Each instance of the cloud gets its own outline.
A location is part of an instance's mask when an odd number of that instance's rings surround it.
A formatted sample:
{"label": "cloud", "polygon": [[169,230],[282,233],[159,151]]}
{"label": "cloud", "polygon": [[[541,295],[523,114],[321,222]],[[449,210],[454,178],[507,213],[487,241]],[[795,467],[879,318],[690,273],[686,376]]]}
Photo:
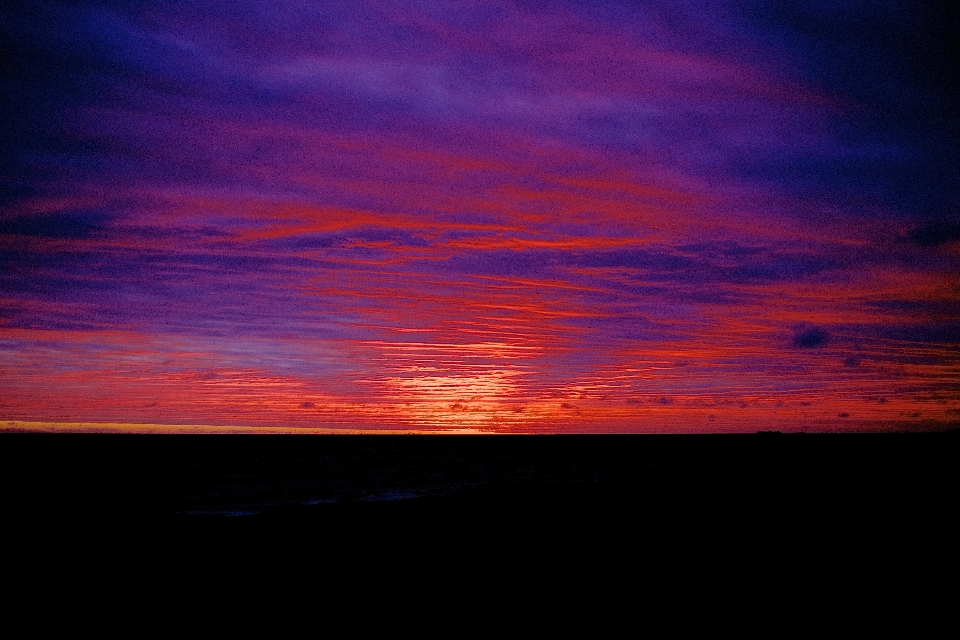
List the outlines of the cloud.
{"label": "cloud", "polygon": [[40,215],[20,216],[6,220],[0,220],[0,234],[16,235],[39,238],[60,239],[80,239],[85,238],[92,234],[99,226],[90,216],[86,216],[63,213],[52,213]]}
{"label": "cloud", "polygon": [[[570,419],[616,401],[624,416],[643,404],[664,414],[700,405],[693,397],[752,398],[743,415],[762,410],[759,393],[827,386],[836,394],[900,394],[902,384],[929,391],[957,361],[954,252],[960,231],[950,207],[957,193],[950,131],[925,117],[899,118],[902,108],[943,102],[905,90],[906,71],[883,43],[902,29],[898,12],[878,8],[877,29],[857,30],[861,13],[799,8],[800,16],[784,15],[778,2],[748,20],[739,0],[680,8],[661,2],[486,2],[467,7],[349,2],[306,8],[301,3],[199,2],[188,13],[171,4],[38,2],[0,8],[0,29],[12,62],[0,74],[8,98],[0,121],[10,140],[0,157],[0,388],[38,386],[82,397],[90,386],[137,399],[185,371],[221,371],[219,377],[184,378],[192,396],[157,395],[162,406],[226,407],[257,422],[265,404],[233,402],[238,393],[262,394],[276,413],[304,423],[341,410],[359,420],[410,419],[407,409],[387,409],[376,394],[472,419],[495,405],[470,398],[481,391],[532,422],[548,412]],[[863,337],[863,350],[806,358],[833,338],[813,323]],[[9,415],[12,401],[44,405],[41,395],[9,392],[0,401]],[[400,365],[395,388],[370,383]],[[826,397],[823,416],[842,408]]]}
{"label": "cloud", "polygon": [[829,336],[826,331],[814,326],[804,326],[795,330],[792,341],[792,345],[796,348],[809,349],[819,348],[825,346],[829,340]]}
{"label": "cloud", "polygon": [[918,227],[911,231],[910,235],[910,239],[922,246],[929,247],[938,247],[944,244],[955,241],[960,240],[960,224],[935,222]]}

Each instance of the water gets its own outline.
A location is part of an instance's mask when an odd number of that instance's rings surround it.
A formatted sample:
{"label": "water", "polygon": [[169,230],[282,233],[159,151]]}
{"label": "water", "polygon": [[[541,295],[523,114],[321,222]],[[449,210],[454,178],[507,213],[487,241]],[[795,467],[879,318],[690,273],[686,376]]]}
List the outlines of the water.
{"label": "water", "polygon": [[621,509],[632,505],[661,511],[685,502],[701,509],[760,509],[771,501],[801,503],[807,508],[836,503],[837,509],[845,492],[861,503],[894,501],[909,494],[934,496],[956,484],[955,457],[960,439],[955,432],[942,434],[667,436],[458,436],[165,436],[70,434],[0,434],[3,504],[7,512],[38,517],[104,518],[230,516],[241,518],[266,515],[344,513],[343,509],[422,508],[448,509],[467,504],[493,509],[510,507],[524,513],[546,508]]}

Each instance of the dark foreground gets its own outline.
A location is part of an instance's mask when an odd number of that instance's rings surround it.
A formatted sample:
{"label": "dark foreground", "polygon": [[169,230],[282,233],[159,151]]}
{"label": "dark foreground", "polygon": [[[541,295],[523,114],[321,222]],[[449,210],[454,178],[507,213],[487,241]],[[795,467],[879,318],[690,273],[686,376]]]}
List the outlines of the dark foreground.
{"label": "dark foreground", "polygon": [[[850,598],[894,599],[911,620],[947,606],[941,580],[955,581],[959,433],[849,435],[431,437],[321,436],[161,436],[0,434],[0,498],[7,579],[24,593],[102,593],[89,587],[90,578],[110,582],[110,592],[140,603],[151,589],[202,609],[213,594],[305,594],[317,599],[324,589],[354,598],[396,602],[473,598],[527,603],[531,593],[615,602],[623,613],[646,601],[745,603],[749,610],[813,599],[830,614],[850,610]],[[907,596],[924,606],[902,607]]]}
{"label": "dark foreground", "polygon": [[378,518],[469,522],[477,527],[588,518],[600,525],[631,522],[650,530],[702,525],[704,533],[744,523],[757,524],[768,535],[777,535],[777,527],[825,526],[817,535],[830,535],[830,524],[903,519],[934,525],[954,507],[960,432],[926,434],[843,435],[779,434],[707,436],[386,437],[354,436],[180,436],[32,434],[0,434],[0,500],[5,518],[20,521],[233,521],[298,524],[329,529]]}
{"label": "dark foreground", "polygon": [[[497,633],[508,628],[497,615],[526,619],[531,632],[545,623],[602,634],[611,621],[645,628],[659,616],[676,631],[697,624],[713,629],[839,629],[862,630],[864,621],[921,635],[953,620],[957,564],[956,494],[960,432],[926,434],[846,435],[435,437],[0,435],[0,496],[5,584],[18,595],[6,608],[15,614],[43,601],[46,609],[30,623],[85,620],[97,628],[123,611],[134,611],[138,630],[179,613],[219,626],[228,620],[245,626],[265,611],[272,630],[295,611],[320,622],[344,614],[358,630],[380,619],[396,626],[401,610],[418,626],[441,625],[446,630],[497,624]],[[81,601],[81,617],[64,617],[63,606]],[[439,612],[456,611],[457,627],[450,626]]]}

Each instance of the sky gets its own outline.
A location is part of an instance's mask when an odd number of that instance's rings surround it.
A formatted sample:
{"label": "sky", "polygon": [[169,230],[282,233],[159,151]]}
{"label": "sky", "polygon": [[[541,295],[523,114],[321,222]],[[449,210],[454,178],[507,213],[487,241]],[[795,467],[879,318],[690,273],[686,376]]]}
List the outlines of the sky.
{"label": "sky", "polygon": [[960,66],[953,45],[960,11],[917,2],[671,1],[198,1],[11,2],[0,7],[0,416],[4,424],[92,423],[293,429],[475,430],[505,432],[694,432],[939,429],[960,423]]}

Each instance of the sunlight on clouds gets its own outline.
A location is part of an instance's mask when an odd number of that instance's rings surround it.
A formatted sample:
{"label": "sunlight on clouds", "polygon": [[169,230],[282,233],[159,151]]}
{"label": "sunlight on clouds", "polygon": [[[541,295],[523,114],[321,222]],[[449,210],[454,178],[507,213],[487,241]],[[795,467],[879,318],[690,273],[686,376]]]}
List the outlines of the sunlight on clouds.
{"label": "sunlight on clouds", "polygon": [[533,418],[524,412],[525,394],[524,378],[534,373],[528,361],[543,350],[539,347],[498,342],[484,342],[460,344],[407,342],[371,342],[366,345],[380,353],[376,359],[391,375],[363,380],[377,389],[377,395],[388,399],[391,418],[413,425],[430,426],[453,425],[496,429],[525,424]]}

